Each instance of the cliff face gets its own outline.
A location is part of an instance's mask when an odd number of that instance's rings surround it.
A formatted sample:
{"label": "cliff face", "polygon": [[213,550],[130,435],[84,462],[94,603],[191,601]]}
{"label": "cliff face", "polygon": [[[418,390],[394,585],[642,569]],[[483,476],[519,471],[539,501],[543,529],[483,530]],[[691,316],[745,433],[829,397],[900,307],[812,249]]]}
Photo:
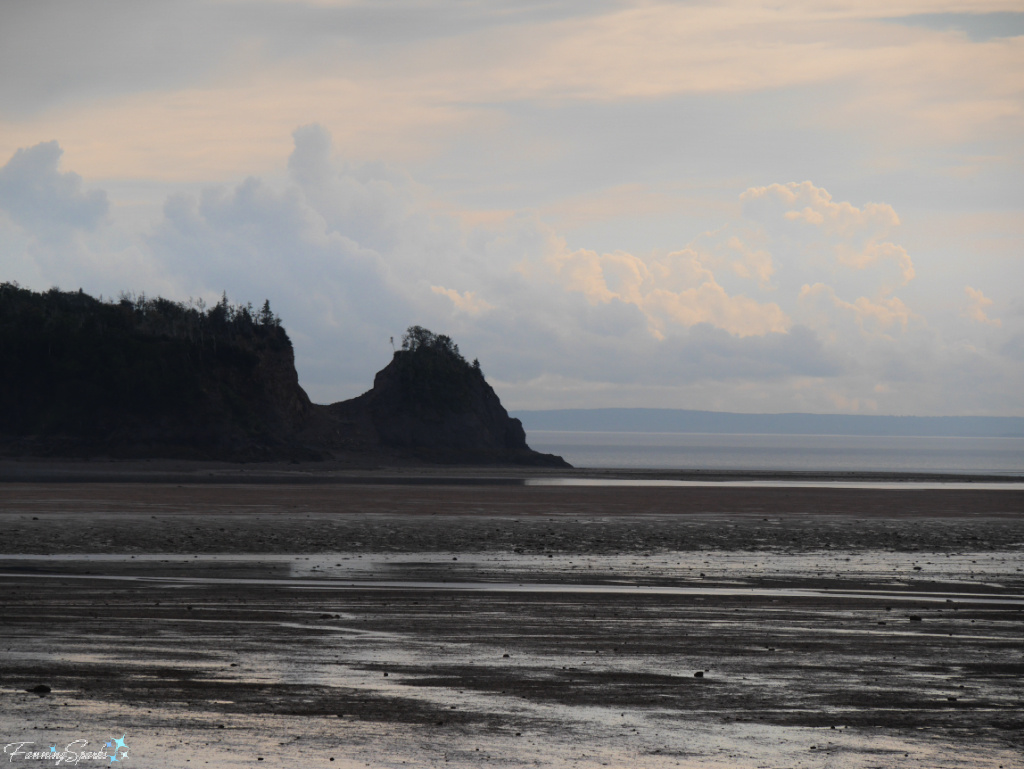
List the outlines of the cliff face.
{"label": "cliff face", "polygon": [[510,417],[476,363],[468,364],[447,337],[437,337],[420,328],[422,341],[395,353],[390,363],[375,376],[373,389],[354,399],[327,407],[327,418],[346,425],[348,436],[359,435],[365,445],[375,445],[398,456],[438,462],[481,463],[505,463],[559,467],[569,467],[561,458],[532,451],[527,444],[525,432],[520,421]]}
{"label": "cliff face", "polygon": [[348,409],[361,408],[368,412],[376,437],[381,445],[423,458],[431,457],[436,461],[469,462],[509,462],[519,464],[567,466],[560,458],[533,452],[527,444],[525,432],[520,421],[510,417],[479,369],[446,350],[424,346],[414,350],[396,352],[391,362],[375,376],[373,390],[349,403]]}
{"label": "cliff face", "polygon": [[464,365],[451,357],[428,348],[422,348],[412,352],[403,351],[395,353],[393,360],[376,375],[369,405],[372,419],[383,444],[406,448],[432,448],[459,451],[484,451],[527,450],[525,433],[519,420],[510,418],[479,369]]}
{"label": "cliff face", "polygon": [[103,303],[85,294],[54,291],[38,294],[6,284],[0,287],[0,360],[4,361],[0,382],[0,445],[9,453],[82,456],[174,456],[201,459],[254,459],[276,456],[289,447],[291,434],[309,418],[313,406],[298,383],[290,340],[275,318],[228,305],[226,300],[208,311],[163,300],[125,299],[117,303]]}
{"label": "cliff face", "polygon": [[521,423],[509,416],[477,366],[468,364],[447,337],[437,337],[420,328],[420,343],[399,353],[375,378],[373,389],[356,399],[329,406],[313,405],[299,384],[290,339],[266,303],[260,312],[223,301],[211,308],[129,297],[110,304],[81,293],[51,291],[41,295],[9,284],[0,284],[0,455],[91,457],[168,457],[228,460],[332,459],[365,465],[395,462],[493,462],[565,466],[561,459],[529,450]]}

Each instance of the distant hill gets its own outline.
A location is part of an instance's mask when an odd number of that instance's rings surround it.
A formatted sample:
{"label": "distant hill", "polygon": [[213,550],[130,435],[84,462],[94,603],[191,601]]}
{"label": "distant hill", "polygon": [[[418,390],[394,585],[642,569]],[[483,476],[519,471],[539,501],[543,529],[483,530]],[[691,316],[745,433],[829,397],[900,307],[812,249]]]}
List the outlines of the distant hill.
{"label": "distant hill", "polygon": [[932,417],[790,413],[780,414],[754,414],[668,409],[628,408],[601,409],[519,410],[515,412],[527,430],[637,432],[661,433],[786,434],[872,436],[907,436],[1024,437],[1024,417],[980,417],[966,416]]}
{"label": "distant hill", "polygon": [[223,460],[337,460],[364,465],[419,462],[502,463],[567,466],[561,458],[530,451],[520,421],[510,418],[476,363],[468,364],[450,339],[413,326],[390,364],[377,375],[372,389],[358,398],[328,406],[311,403],[298,381],[291,341],[267,301],[260,310],[222,300],[213,307],[126,295],[115,301],[101,301],[81,292],[34,292],[6,282],[0,286],[0,456],[218,459]]}

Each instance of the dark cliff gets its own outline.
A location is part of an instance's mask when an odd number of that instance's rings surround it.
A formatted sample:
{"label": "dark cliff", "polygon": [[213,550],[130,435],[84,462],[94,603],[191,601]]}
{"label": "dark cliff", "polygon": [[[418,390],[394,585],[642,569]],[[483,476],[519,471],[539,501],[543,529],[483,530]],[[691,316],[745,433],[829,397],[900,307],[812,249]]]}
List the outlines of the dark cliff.
{"label": "dark cliff", "polygon": [[103,302],[80,292],[49,291],[41,295],[6,283],[0,287],[0,430],[7,453],[55,455],[166,456],[243,459],[276,456],[289,447],[290,437],[312,414],[312,404],[298,383],[290,339],[265,304],[263,312],[230,305],[226,299],[211,308],[129,296],[115,302]]}
{"label": "dark cliff", "polygon": [[[428,343],[402,352],[376,377],[374,388],[359,398],[330,406],[313,405],[299,384],[291,341],[266,302],[260,311],[223,300],[212,307],[128,296],[106,303],[80,292],[33,292],[11,284],[0,284],[0,454],[11,456],[165,458],[224,460],[339,460],[358,463],[435,462],[563,464],[559,458],[534,453],[527,447],[521,423],[510,419],[477,367],[466,363],[449,339],[444,349]],[[428,341],[442,339],[422,330]]]}
{"label": "dark cliff", "polygon": [[468,363],[450,339],[413,326],[405,336],[402,350],[395,353],[390,363],[375,376],[373,389],[358,398],[327,407],[334,418],[360,424],[371,442],[405,455],[442,462],[495,462],[568,467],[561,458],[532,451],[527,445],[525,432],[520,421],[510,417],[485,379],[478,362]]}

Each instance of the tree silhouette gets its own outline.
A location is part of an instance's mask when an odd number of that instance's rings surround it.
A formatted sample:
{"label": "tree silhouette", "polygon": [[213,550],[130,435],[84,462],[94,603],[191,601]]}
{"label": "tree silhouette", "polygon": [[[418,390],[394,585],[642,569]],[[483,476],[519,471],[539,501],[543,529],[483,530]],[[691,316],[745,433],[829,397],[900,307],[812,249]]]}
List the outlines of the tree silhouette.
{"label": "tree silhouette", "polygon": [[432,350],[448,354],[465,363],[465,359],[461,355],[457,344],[447,335],[438,335],[419,325],[409,326],[402,338],[402,351],[413,352],[422,349]]}

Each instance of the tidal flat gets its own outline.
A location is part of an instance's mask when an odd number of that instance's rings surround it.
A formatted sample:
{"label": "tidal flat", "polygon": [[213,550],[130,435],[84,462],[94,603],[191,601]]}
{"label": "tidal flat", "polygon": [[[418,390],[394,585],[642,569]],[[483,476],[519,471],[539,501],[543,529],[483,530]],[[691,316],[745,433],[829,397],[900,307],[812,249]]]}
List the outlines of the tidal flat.
{"label": "tidal flat", "polygon": [[124,734],[128,766],[801,767],[1020,767],[1024,742],[1024,491],[946,490],[541,487],[508,485],[0,483],[0,738],[50,749],[85,740],[90,750]]}

